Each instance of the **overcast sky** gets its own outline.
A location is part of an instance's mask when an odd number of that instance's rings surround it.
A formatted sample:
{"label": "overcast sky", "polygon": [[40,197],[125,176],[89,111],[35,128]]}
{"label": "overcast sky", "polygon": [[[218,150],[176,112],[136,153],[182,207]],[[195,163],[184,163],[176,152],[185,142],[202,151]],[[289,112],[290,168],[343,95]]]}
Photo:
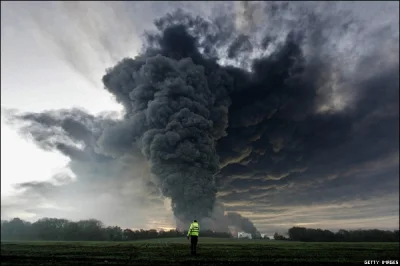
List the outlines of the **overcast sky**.
{"label": "overcast sky", "polygon": [[[142,2],[11,2],[1,1],[1,105],[2,109],[1,132],[1,208],[2,219],[18,217],[32,221],[45,216],[75,219],[96,218],[106,223],[135,228],[175,227],[168,201],[148,205],[135,181],[117,189],[122,197],[117,197],[108,190],[109,186],[98,187],[100,194],[90,193],[90,184],[82,184],[78,187],[59,188],[51,201],[38,194],[26,194],[16,184],[52,180],[61,173],[68,173],[68,157],[54,151],[45,151],[39,148],[29,139],[18,134],[17,129],[4,123],[3,108],[12,109],[28,112],[40,112],[46,110],[79,107],[94,115],[106,111],[119,111],[123,109],[103,87],[100,80],[106,70],[124,57],[136,55],[141,47],[141,36],[145,29],[153,29],[152,21],[177,7],[185,8],[196,14],[211,16],[224,10],[223,3],[216,4],[197,2]],[[263,198],[252,193],[253,186],[251,182],[243,186],[238,185],[244,177],[231,178],[221,190],[220,198],[229,208],[251,218],[261,232],[271,233],[277,230],[283,231],[294,225],[334,229],[343,228],[399,228],[399,192],[398,143],[394,151],[342,170],[341,175],[348,178],[349,182],[343,185],[343,179],[336,179],[334,175],[330,176],[321,169],[304,173],[311,176],[322,175],[321,179],[308,179],[304,182],[305,177],[275,184],[265,184],[269,193]],[[387,29],[394,34],[387,42],[398,42],[398,29],[399,19],[398,2],[351,2],[340,7],[365,22],[363,30],[367,32],[379,28]],[[137,198],[123,199],[123,189],[137,192]],[[362,186],[371,180],[383,180],[380,185]],[[366,43],[359,51],[380,43]],[[391,58],[398,67],[398,49],[397,54]],[[146,167],[136,170],[142,173]]]}

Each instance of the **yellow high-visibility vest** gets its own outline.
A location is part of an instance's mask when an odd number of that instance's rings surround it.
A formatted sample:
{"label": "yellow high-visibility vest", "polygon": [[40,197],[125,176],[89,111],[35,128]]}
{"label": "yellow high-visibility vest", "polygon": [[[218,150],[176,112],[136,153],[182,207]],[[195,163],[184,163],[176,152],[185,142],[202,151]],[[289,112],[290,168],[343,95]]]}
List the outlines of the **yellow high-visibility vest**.
{"label": "yellow high-visibility vest", "polygon": [[199,234],[199,232],[200,228],[198,223],[196,222],[192,222],[194,223],[191,223],[188,233],[188,236],[198,236]]}

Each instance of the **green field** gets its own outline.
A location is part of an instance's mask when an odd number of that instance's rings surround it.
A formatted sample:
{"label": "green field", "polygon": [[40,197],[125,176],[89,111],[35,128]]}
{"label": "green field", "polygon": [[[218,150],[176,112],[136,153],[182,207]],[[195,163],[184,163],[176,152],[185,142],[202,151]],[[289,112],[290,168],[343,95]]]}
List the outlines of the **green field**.
{"label": "green field", "polygon": [[184,238],[175,238],[171,239],[156,239],[145,241],[123,242],[1,242],[1,265],[234,265],[252,265],[283,264],[290,265],[299,263],[303,265],[333,263],[343,263],[364,264],[364,260],[399,260],[399,243],[310,243],[267,240],[248,240],[204,238],[200,238],[198,248],[198,255],[194,257],[190,256],[190,250],[189,241]]}

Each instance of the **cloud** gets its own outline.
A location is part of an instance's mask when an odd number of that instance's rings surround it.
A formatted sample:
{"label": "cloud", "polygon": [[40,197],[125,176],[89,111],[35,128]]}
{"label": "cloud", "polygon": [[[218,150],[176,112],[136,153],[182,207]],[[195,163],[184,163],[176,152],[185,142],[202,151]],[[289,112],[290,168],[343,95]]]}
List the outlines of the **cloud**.
{"label": "cloud", "polygon": [[[306,224],[330,227],[336,218],[351,227],[375,215],[388,218],[386,226],[399,224],[392,214],[398,214],[394,199],[398,194],[398,172],[399,64],[398,35],[391,34],[399,28],[385,22],[373,28],[371,22],[366,23],[362,15],[367,5],[343,6],[333,3],[307,3],[269,2],[243,5],[243,11],[227,11],[217,15],[193,16],[182,11],[171,12],[155,21],[156,31],[146,33],[144,45],[139,55],[125,58],[107,71],[102,80],[106,88],[125,109],[123,118],[89,115],[80,110],[64,110],[14,115],[14,119],[27,122],[22,132],[31,135],[40,148],[57,150],[70,158],[69,167],[77,177],[79,187],[90,187],[101,195],[102,188],[117,192],[131,182],[140,182],[139,189],[121,197],[122,201],[142,195],[145,199],[170,198],[175,217],[186,221],[196,214],[203,217],[217,215],[212,211],[223,202],[226,210],[238,212],[252,218],[256,225],[264,230],[297,224]],[[363,210],[357,217],[343,214],[349,209],[344,205]],[[44,193],[48,187],[37,184],[29,184],[30,190]],[[371,207],[377,199],[388,207],[377,212]],[[309,208],[312,215],[306,217],[298,214],[295,209]],[[144,178],[138,169],[145,167],[151,174]],[[343,211],[337,218],[334,213],[343,207]],[[254,28],[255,21],[264,27]],[[99,41],[102,46],[115,50]]]}

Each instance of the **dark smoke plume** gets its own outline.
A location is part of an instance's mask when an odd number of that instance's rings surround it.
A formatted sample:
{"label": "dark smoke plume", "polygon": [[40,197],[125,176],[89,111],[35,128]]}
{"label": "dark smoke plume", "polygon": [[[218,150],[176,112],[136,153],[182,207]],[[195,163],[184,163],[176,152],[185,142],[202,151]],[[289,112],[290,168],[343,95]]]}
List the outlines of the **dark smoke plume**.
{"label": "dark smoke plume", "polygon": [[[247,186],[260,189],[296,179],[300,181],[306,177],[304,173],[318,176],[322,171],[319,167],[329,164],[333,173],[345,163],[355,165],[390,151],[396,152],[392,143],[398,141],[398,128],[394,125],[398,115],[398,66],[398,62],[374,75],[345,75],[347,70],[338,68],[334,57],[334,42],[328,43],[325,30],[332,26],[332,21],[342,21],[343,25],[356,22],[340,20],[335,17],[321,19],[316,13],[306,14],[304,10],[298,10],[299,22],[285,21],[287,31],[264,32],[259,39],[252,30],[248,36],[235,32],[234,20],[224,17],[210,21],[177,11],[155,22],[159,33],[148,33],[143,51],[134,58],[125,58],[107,72],[102,79],[105,87],[126,110],[123,119],[90,116],[79,110],[16,115],[16,119],[31,123],[22,129],[31,135],[43,149],[56,149],[70,157],[81,161],[112,162],[137,156],[140,152],[149,162],[154,179],[148,181],[150,187],[171,199],[173,212],[177,219],[185,224],[194,219],[201,220],[210,227],[226,229],[232,225],[254,234],[259,233],[251,221],[234,212],[227,212],[217,201],[217,191],[228,192],[218,197],[220,201],[228,200],[248,177]],[[288,12],[288,5],[266,4],[264,10],[275,23],[280,17],[278,12]],[[336,88],[351,88],[352,94],[348,101],[338,106],[331,103],[340,92]],[[375,51],[371,51],[369,60],[360,60],[357,69],[374,62]],[[340,24],[332,35],[338,37],[349,29]],[[378,147],[369,141],[375,138],[383,139]],[[345,148],[351,147],[356,154],[347,155]],[[220,62],[231,58],[235,63],[228,65]],[[372,128],[387,128],[389,124],[389,130],[378,132]],[[380,97],[371,96],[378,87]],[[365,150],[365,143],[371,143],[369,151]],[[333,153],[336,157],[335,161],[330,160]]]}

